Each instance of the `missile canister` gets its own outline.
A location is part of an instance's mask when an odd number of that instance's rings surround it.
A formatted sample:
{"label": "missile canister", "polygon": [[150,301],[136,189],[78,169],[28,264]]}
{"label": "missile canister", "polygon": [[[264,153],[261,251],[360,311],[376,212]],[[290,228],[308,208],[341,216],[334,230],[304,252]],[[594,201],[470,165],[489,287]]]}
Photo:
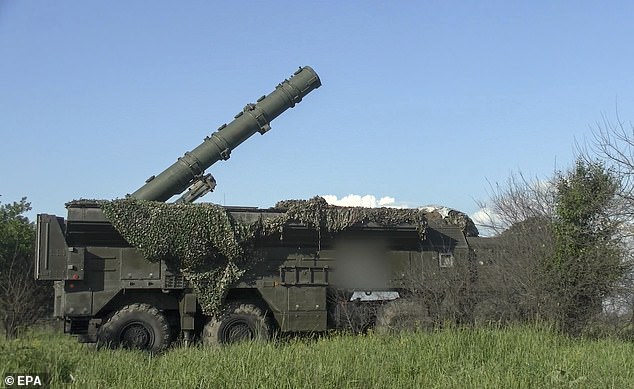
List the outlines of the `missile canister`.
{"label": "missile canister", "polygon": [[157,176],[150,177],[143,186],[134,192],[131,196],[140,199],[158,201],[166,201],[174,195],[181,193],[202,176],[205,170],[218,161],[228,159],[232,150],[257,132],[263,134],[270,129],[270,122],[286,110],[295,106],[305,96],[313,90],[322,85],[318,76],[312,68],[306,66],[298,69],[291,78],[280,83],[272,93],[259,99],[256,104],[248,104],[242,111],[237,114],[232,122],[223,125],[215,132],[209,136],[197,147],[183,156]]}

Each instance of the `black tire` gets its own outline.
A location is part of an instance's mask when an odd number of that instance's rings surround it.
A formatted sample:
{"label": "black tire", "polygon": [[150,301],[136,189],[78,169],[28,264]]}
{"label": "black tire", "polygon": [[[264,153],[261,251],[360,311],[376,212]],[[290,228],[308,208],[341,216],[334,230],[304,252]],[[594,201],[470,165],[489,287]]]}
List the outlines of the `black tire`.
{"label": "black tire", "polygon": [[147,304],[131,304],[117,311],[99,328],[97,336],[98,342],[98,346],[104,346],[112,348],[117,348],[138,349],[154,353],[158,353],[165,350],[171,343],[171,334],[170,327],[166,318],[159,310]]}
{"label": "black tire", "polygon": [[413,331],[433,327],[433,321],[428,312],[427,306],[421,301],[406,299],[399,299],[384,304],[377,312],[375,330],[380,333],[391,333],[403,331]]}
{"label": "black tire", "polygon": [[252,304],[230,303],[223,308],[219,314],[210,318],[203,330],[203,343],[206,345],[222,345],[246,341],[266,341],[270,339],[271,335],[271,325],[261,309]]}

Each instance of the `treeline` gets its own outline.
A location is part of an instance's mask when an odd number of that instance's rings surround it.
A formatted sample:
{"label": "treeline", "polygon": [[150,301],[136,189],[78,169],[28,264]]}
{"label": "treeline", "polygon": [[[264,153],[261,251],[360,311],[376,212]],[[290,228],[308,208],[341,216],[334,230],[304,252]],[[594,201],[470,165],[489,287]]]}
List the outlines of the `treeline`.
{"label": "treeline", "polygon": [[495,237],[488,240],[497,243],[498,250],[493,253],[482,247],[475,247],[482,289],[475,309],[476,319],[519,322],[535,320],[546,320],[557,324],[563,332],[573,335],[617,335],[630,338],[634,335],[634,280],[632,272],[634,248],[632,240],[634,220],[634,129],[618,121],[614,123],[606,120],[595,128],[591,141],[579,149],[577,160],[569,170],[556,172],[546,180],[528,179],[520,173],[510,177],[506,183],[492,185],[489,200],[480,204],[487,212],[486,227]]}
{"label": "treeline", "polygon": [[0,204],[0,325],[3,329],[5,338],[14,338],[22,331],[40,320],[51,316],[53,307],[53,288],[51,282],[36,282],[34,276],[35,225],[23,214],[31,209],[31,204],[23,197],[20,201],[7,204]]}

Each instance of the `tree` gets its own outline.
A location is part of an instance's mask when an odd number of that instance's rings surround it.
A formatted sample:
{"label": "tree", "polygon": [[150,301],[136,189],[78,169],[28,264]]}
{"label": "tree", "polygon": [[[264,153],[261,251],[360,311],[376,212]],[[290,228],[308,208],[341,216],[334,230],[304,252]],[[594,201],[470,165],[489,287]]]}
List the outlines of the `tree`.
{"label": "tree", "polygon": [[23,329],[33,324],[40,318],[50,312],[51,296],[52,288],[50,283],[36,283],[33,274],[34,264],[33,257],[34,253],[35,231],[34,225],[23,214],[31,209],[30,203],[24,198],[11,204],[0,204],[0,322],[4,329],[6,338],[14,338]]}
{"label": "tree", "polygon": [[[611,175],[617,179],[620,184],[616,194],[617,200],[612,211],[612,218],[620,222],[620,227],[618,231],[619,238],[625,243],[623,252],[622,263],[628,270],[611,297],[609,301],[612,305],[613,319],[611,324],[615,324],[619,327],[629,326],[634,329],[634,125],[625,123],[620,117],[617,110],[615,118],[611,119],[604,115],[601,121],[593,127],[592,137],[588,145],[580,149],[580,154],[587,162],[597,158],[602,161]],[[629,321],[623,319],[629,314]]]}
{"label": "tree", "polygon": [[558,306],[555,317],[561,325],[562,329],[569,334],[578,335],[593,315],[601,312],[604,299],[609,296],[618,280],[622,278],[625,269],[621,260],[622,251],[618,236],[619,223],[611,215],[612,206],[619,187],[619,181],[600,163],[578,159],[572,170],[556,178],[555,218],[553,222],[554,242],[555,250],[553,256],[544,260],[543,268],[550,294],[558,298]]}
{"label": "tree", "polygon": [[551,257],[554,251],[553,236],[551,225],[554,213],[555,186],[552,179],[529,179],[521,173],[515,173],[505,183],[490,185],[489,198],[488,202],[478,202],[481,210],[477,216],[477,226],[495,236],[486,238],[476,239],[470,242],[476,259],[478,278],[478,302],[475,315],[477,321],[523,321],[546,316],[552,311],[553,302],[546,290],[541,269],[542,258]]}
{"label": "tree", "polygon": [[626,271],[622,241],[622,218],[618,216],[620,181],[600,163],[580,157],[573,168],[548,180],[527,180],[522,174],[514,175],[503,185],[494,186],[488,204],[479,203],[488,212],[483,219],[489,230],[497,234],[479,246],[474,245],[479,265],[480,285],[489,296],[488,305],[482,305],[493,318],[523,320],[539,317],[557,321],[563,330],[571,334],[579,334],[593,316],[601,311],[607,298],[612,296],[618,283],[625,279]]}
{"label": "tree", "polygon": [[481,210],[476,223],[485,230],[496,235],[501,234],[512,226],[530,219],[550,219],[554,213],[555,186],[553,185],[552,180],[528,179],[522,172],[511,175],[504,184],[497,183],[490,185],[488,202],[481,201],[477,202]]}
{"label": "tree", "polygon": [[619,209],[624,211],[623,213],[631,218],[634,217],[634,208],[630,207],[634,204],[634,125],[627,126],[620,118],[617,111],[616,120],[611,120],[606,116],[594,126],[589,147],[583,148],[580,154],[585,161],[591,161],[597,158],[603,162],[607,171],[621,183],[616,193],[617,197],[623,199],[627,206]]}

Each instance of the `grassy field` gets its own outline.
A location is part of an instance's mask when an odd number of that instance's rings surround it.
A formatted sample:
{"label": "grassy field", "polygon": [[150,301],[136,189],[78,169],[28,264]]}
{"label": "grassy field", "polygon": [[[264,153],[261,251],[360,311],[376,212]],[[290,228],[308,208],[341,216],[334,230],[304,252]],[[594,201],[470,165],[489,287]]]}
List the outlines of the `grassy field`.
{"label": "grassy field", "polygon": [[123,350],[99,350],[76,343],[74,339],[65,335],[35,332],[18,340],[0,343],[0,366],[2,374],[11,373],[47,372],[52,378],[52,387],[129,388],[303,388],[620,388],[634,388],[634,343],[612,340],[583,340],[566,338],[541,327],[516,327],[500,329],[468,329],[452,328],[429,332],[388,335],[371,334],[359,336],[343,335],[266,343],[246,343],[224,348],[175,348],[162,355],[153,357],[143,353]]}

